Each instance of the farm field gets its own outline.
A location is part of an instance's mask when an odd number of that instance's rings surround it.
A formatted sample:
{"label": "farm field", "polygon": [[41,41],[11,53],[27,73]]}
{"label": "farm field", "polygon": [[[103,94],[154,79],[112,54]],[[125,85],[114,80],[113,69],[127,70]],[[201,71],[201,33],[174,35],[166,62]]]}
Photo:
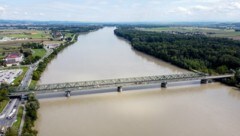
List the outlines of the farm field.
{"label": "farm field", "polygon": [[32,30],[20,30],[16,29],[18,30],[1,30],[0,33],[0,37],[3,37],[7,36],[5,37],[17,38],[21,38],[36,39],[47,38],[51,38],[51,36],[49,32],[49,31]]}
{"label": "farm field", "polygon": [[240,40],[240,32],[236,32],[235,30],[231,29],[219,29],[213,28],[197,27],[160,27],[156,28],[136,28],[136,29],[144,31],[162,32],[179,32],[186,33],[188,32],[197,33],[197,32],[205,34],[212,37],[223,37],[235,39]]}

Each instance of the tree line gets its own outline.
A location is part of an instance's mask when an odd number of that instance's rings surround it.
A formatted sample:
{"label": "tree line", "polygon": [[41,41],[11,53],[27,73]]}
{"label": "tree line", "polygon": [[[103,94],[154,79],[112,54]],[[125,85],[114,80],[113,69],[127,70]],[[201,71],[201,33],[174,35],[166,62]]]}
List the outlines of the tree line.
{"label": "tree line", "polygon": [[26,110],[25,122],[24,123],[23,129],[22,136],[37,136],[38,131],[34,129],[34,122],[36,121],[38,117],[37,115],[37,111],[40,107],[39,103],[34,94],[30,94],[29,93],[27,102],[25,106]]}
{"label": "tree line", "polygon": [[[130,41],[133,48],[140,51],[156,57],[171,63],[180,67],[192,70],[192,69],[211,74],[222,74],[230,72],[233,70],[237,71],[240,67],[240,42],[233,40],[225,38],[220,38],[208,37],[204,35],[198,34],[187,35],[183,34],[173,34],[165,32],[150,32],[137,30],[133,28],[129,27],[125,28],[121,27],[114,31],[117,36],[122,37]],[[235,76],[235,78],[228,80],[227,83],[234,85],[240,82],[239,78]]]}

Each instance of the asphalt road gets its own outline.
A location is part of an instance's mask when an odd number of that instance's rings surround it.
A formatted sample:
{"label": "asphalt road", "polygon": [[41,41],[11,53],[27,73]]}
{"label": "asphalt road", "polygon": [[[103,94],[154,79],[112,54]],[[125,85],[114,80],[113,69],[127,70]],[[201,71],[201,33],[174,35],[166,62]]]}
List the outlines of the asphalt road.
{"label": "asphalt road", "polygon": [[[2,126],[11,127],[12,125],[16,120],[17,116],[18,108],[20,104],[20,101],[17,99],[12,99],[11,102],[9,102],[3,111],[0,115],[0,126]],[[9,115],[13,110],[14,109],[16,109],[16,111],[12,119],[7,119],[7,118]]]}
{"label": "asphalt road", "polygon": [[[17,114],[19,106],[22,103],[17,99],[11,99],[11,100],[7,105],[0,115],[0,126],[5,126],[6,128],[11,127],[16,120],[17,118]],[[43,59],[49,56],[53,51],[54,50],[50,49],[45,48],[47,51],[46,55],[40,59],[40,60],[35,63],[31,65],[29,65],[29,68],[24,77],[21,83],[18,88],[18,90],[22,90],[27,89],[29,85],[32,78],[32,76],[34,71],[37,67],[40,62],[44,60]],[[6,117],[10,116],[9,115],[13,110],[14,109],[16,109],[16,111],[12,119]],[[0,135],[1,136],[1,133]]]}
{"label": "asphalt road", "polygon": [[48,51],[47,52],[44,57],[43,56],[40,60],[33,64],[29,66],[29,68],[24,77],[20,85],[19,86],[18,90],[23,90],[27,89],[29,85],[32,78],[33,73],[34,71],[37,67],[40,62],[44,60],[43,59],[49,56],[53,51],[54,50],[50,49],[44,48]]}

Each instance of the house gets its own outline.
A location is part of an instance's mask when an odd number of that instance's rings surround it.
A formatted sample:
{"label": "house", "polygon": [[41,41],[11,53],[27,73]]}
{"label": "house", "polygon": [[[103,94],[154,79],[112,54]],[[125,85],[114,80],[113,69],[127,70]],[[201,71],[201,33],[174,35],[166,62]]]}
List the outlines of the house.
{"label": "house", "polygon": [[23,54],[19,53],[11,53],[7,55],[5,59],[5,62],[6,66],[20,65],[18,64],[23,61]]}
{"label": "house", "polygon": [[54,49],[60,46],[60,44],[47,44],[47,46],[46,44],[47,48],[52,49]]}

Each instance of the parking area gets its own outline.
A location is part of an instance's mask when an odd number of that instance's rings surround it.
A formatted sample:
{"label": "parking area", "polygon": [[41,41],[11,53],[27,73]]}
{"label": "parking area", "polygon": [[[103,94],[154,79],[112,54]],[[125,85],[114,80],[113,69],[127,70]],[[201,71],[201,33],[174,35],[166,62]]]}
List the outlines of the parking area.
{"label": "parking area", "polygon": [[4,83],[11,84],[15,79],[16,78],[21,75],[21,73],[24,71],[21,69],[12,69],[10,70],[0,70],[0,83]]}

